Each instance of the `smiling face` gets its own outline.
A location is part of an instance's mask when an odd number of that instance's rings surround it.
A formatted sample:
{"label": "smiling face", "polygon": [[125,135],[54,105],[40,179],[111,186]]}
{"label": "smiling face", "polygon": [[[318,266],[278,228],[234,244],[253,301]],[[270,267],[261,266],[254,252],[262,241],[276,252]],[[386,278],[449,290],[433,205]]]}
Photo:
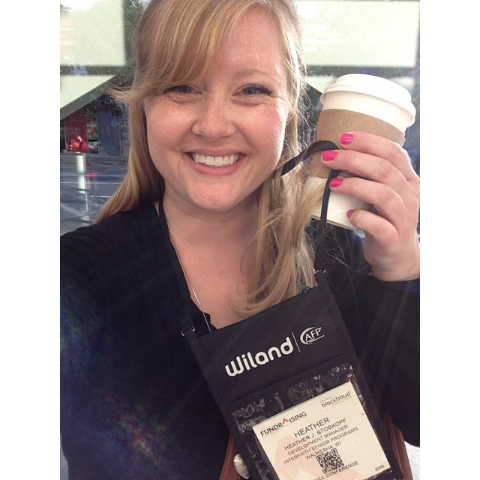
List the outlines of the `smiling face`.
{"label": "smiling face", "polygon": [[255,201],[258,188],[271,175],[279,160],[283,148],[285,127],[290,106],[287,89],[287,78],[280,34],[276,25],[267,12],[254,7],[246,13],[223,42],[211,68],[203,78],[193,84],[172,86],[160,94],[146,98],[144,103],[149,151],[154,165],[165,180],[164,202],[171,202],[184,210],[194,212],[198,209],[213,212],[225,212],[252,205]]}

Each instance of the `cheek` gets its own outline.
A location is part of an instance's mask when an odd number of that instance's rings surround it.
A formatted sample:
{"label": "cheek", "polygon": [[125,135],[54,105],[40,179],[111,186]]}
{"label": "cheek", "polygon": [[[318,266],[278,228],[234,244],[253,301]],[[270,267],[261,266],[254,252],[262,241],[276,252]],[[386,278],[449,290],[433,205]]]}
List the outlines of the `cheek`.
{"label": "cheek", "polygon": [[165,157],[166,153],[171,150],[179,143],[180,131],[173,123],[168,121],[168,117],[161,115],[146,117],[147,144],[151,157],[155,164],[157,164],[161,158]]}
{"label": "cheek", "polygon": [[283,150],[285,134],[286,120],[286,116],[280,114],[280,112],[276,112],[268,117],[264,120],[264,128],[262,129],[258,128],[257,135],[261,136],[266,148],[274,149],[277,160]]}
{"label": "cheek", "polygon": [[171,137],[165,134],[164,126],[161,121],[154,117],[147,117],[146,120],[147,146],[151,160],[156,170],[165,178],[169,176],[170,158],[166,153],[168,150],[168,141],[171,141]]}
{"label": "cheek", "polygon": [[157,150],[169,145],[173,145],[178,137],[179,138],[182,131],[182,117],[176,109],[168,105],[160,98],[156,98],[145,102],[145,113],[148,145],[150,150]]}

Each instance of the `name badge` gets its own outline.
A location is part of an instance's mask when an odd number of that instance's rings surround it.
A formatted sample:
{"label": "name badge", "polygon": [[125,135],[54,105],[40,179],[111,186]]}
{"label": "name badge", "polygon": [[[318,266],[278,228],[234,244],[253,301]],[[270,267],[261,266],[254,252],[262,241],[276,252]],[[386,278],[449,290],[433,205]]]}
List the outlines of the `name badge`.
{"label": "name badge", "polygon": [[324,276],[317,276],[318,286],[270,308],[250,318],[198,338],[192,329],[183,330],[253,480],[358,480],[374,478],[391,480],[403,478],[349,336]]}
{"label": "name badge", "polygon": [[391,468],[369,420],[352,384],[348,382],[327,392],[280,413],[253,427],[254,433],[280,480],[365,480]]}

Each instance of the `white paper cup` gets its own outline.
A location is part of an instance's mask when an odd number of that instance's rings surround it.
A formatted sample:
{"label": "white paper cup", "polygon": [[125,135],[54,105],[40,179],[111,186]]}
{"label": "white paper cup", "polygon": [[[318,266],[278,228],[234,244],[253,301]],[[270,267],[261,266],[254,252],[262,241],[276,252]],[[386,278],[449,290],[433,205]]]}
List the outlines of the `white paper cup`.
{"label": "white paper cup", "polygon": [[416,110],[411,101],[411,95],[405,88],[394,82],[383,78],[364,74],[350,74],[340,77],[334,84],[327,86],[320,99],[323,106],[323,111],[332,109],[353,111],[373,117],[384,121],[396,128],[403,134],[409,126],[414,125]]}
{"label": "white paper cup", "polygon": [[[344,195],[330,191],[327,213],[327,223],[337,226],[352,230],[357,230],[359,229],[351,224],[346,214],[350,210],[355,210],[362,209],[366,210],[371,206],[368,203],[350,196]],[[326,184],[327,179],[318,177],[308,177],[306,189],[315,189]],[[321,219],[322,207],[321,202],[317,207],[312,216],[317,219]]]}
{"label": "white paper cup", "polygon": [[[340,136],[347,131],[362,131],[384,137],[402,145],[405,141],[404,135],[407,128],[415,122],[415,108],[411,101],[411,95],[405,88],[389,80],[371,75],[359,74],[349,74],[341,77],[333,84],[328,86],[320,97],[322,104],[322,110],[318,119],[316,140],[325,140],[332,141],[341,149]],[[354,230],[358,229],[351,224],[346,215],[347,210],[368,209],[370,205],[365,202],[343,195],[331,192],[329,200],[329,206],[327,212],[327,222],[335,225]],[[325,166],[321,160],[321,155],[317,153],[307,167],[308,182],[317,184],[326,181],[330,172],[329,168]],[[348,172],[341,172],[340,177],[352,176]],[[320,217],[321,205],[314,216]]]}

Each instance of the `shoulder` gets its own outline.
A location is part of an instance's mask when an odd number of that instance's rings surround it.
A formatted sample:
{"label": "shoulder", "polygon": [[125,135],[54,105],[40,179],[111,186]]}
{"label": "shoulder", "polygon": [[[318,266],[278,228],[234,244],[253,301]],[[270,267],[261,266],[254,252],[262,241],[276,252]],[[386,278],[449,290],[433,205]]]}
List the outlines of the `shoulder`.
{"label": "shoulder", "polygon": [[75,290],[90,290],[98,292],[126,291],[134,286],[147,275],[151,275],[167,262],[166,247],[166,237],[156,210],[152,204],[141,204],[134,209],[114,215],[97,224],[81,228],[63,235],[60,240],[60,263],[61,285],[63,292],[69,286]]}
{"label": "shoulder", "polygon": [[135,249],[140,239],[148,232],[153,232],[158,225],[158,217],[153,205],[140,204],[132,210],[118,213],[96,224],[69,232],[60,237],[60,254],[61,264],[88,259],[100,261],[106,256],[119,255],[126,250]]}

